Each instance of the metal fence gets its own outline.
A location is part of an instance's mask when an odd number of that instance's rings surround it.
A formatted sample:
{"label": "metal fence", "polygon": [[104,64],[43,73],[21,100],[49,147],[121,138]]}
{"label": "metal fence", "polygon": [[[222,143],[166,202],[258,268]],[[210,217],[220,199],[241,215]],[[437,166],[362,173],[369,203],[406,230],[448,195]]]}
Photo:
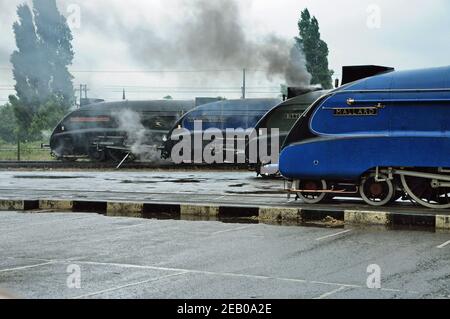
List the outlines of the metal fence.
{"label": "metal fence", "polygon": [[32,161],[47,160],[51,160],[52,158],[50,154],[50,150],[46,148],[39,147],[33,146],[32,147],[24,145],[18,145],[15,147],[9,146],[0,147],[0,161]]}

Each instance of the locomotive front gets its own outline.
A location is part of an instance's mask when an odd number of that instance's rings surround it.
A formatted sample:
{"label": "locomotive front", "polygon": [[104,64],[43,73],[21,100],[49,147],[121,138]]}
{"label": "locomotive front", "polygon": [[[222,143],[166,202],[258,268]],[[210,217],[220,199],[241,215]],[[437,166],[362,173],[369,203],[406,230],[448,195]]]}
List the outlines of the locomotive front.
{"label": "locomotive front", "polygon": [[316,203],[335,197],[359,195],[367,204],[374,206],[382,206],[395,201],[401,197],[430,208],[450,208],[450,67],[423,70],[390,72],[354,82],[332,92],[316,102],[298,122],[290,133],[280,159],[280,170],[285,177],[293,181],[291,190],[307,203]]}

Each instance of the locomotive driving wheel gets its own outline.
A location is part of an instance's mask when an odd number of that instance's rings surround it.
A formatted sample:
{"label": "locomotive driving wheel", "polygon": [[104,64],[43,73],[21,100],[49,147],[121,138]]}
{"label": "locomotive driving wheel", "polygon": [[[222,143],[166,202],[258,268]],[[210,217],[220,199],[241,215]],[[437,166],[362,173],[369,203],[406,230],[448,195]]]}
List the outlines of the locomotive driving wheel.
{"label": "locomotive driving wheel", "polygon": [[311,181],[306,180],[304,181],[299,181],[298,187],[301,191],[297,193],[298,197],[304,202],[308,204],[317,204],[321,202],[327,198],[327,193],[322,191],[326,191],[328,186],[326,180],[316,181],[311,180]]}
{"label": "locomotive driving wheel", "polygon": [[433,187],[433,180],[429,178],[423,177],[416,177],[401,175],[401,179],[404,189],[409,196],[417,203],[425,207],[435,209],[446,209],[450,208],[450,187]]}
{"label": "locomotive driving wheel", "polygon": [[95,146],[91,146],[88,150],[88,155],[92,162],[104,162],[106,159],[106,155],[104,150],[99,148]]}
{"label": "locomotive driving wheel", "polygon": [[379,207],[386,205],[392,202],[396,199],[396,190],[393,182],[383,175],[378,175],[378,180],[376,174],[371,174],[364,178],[363,179],[360,186],[360,194],[363,200],[368,204],[372,206]]}

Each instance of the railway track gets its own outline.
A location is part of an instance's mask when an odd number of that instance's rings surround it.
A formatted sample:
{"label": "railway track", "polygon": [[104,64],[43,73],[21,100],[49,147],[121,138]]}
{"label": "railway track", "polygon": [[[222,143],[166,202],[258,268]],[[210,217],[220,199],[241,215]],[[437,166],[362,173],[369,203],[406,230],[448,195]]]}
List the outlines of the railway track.
{"label": "railway track", "polygon": [[[99,169],[112,170],[117,169],[117,163],[97,163],[84,161],[74,162],[50,161],[0,161],[0,169]],[[157,163],[145,162],[133,162],[131,163],[125,163],[121,165],[120,170],[127,169],[170,169],[174,170],[181,169],[186,169],[193,170],[197,169],[208,170],[249,170],[247,165],[222,164],[212,165],[190,164]]]}

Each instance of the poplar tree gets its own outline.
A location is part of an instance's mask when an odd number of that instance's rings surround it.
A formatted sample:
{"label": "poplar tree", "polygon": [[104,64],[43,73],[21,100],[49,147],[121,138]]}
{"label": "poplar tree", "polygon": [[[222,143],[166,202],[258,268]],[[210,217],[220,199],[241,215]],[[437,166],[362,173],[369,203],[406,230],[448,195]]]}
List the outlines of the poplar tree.
{"label": "poplar tree", "polygon": [[319,23],[316,17],[312,16],[307,8],[301,12],[301,17],[298,23],[299,33],[299,37],[296,37],[297,46],[304,52],[306,60],[306,66],[308,71],[312,76],[311,85],[320,85],[325,89],[330,89],[333,87],[332,82],[332,77],[335,71],[329,70],[328,56],[329,52],[328,45],[321,38]]}
{"label": "poplar tree", "polygon": [[[8,97],[13,108],[19,129],[21,139],[29,138],[30,128],[34,127],[34,132],[52,129],[55,121],[54,113],[64,114],[70,109],[74,102],[73,78],[68,69],[74,59],[74,51],[71,43],[73,39],[71,31],[64,16],[59,11],[56,4],[56,0],[33,0],[33,10],[26,4],[19,5],[17,9],[18,21],[13,24],[13,31],[15,36],[17,49],[12,53],[10,60],[12,64],[16,95]],[[48,122],[44,119],[48,117]]]}

